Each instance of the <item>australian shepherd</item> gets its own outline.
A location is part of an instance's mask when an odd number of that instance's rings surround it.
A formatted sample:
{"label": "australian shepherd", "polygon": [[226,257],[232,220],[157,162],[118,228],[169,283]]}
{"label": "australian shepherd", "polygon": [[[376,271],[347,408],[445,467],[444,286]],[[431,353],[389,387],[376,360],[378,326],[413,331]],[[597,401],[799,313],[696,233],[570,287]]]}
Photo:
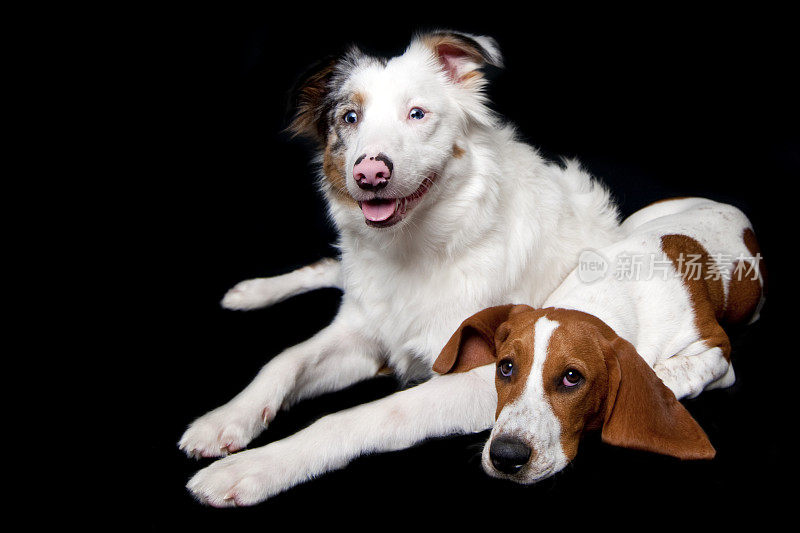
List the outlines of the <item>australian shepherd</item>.
{"label": "australian shepherd", "polygon": [[[511,302],[539,306],[576,266],[582,250],[601,247],[621,238],[617,211],[607,191],[572,161],[557,165],[543,159],[486,105],[484,67],[503,64],[497,43],[490,38],[440,30],[415,37],[402,55],[388,59],[371,57],[353,49],[317,69],[298,89],[296,115],[290,127],[295,134],[318,141],[319,185],[339,235],[339,256],[278,277],[243,281],[226,295],[222,304],[229,309],[251,309],[268,305],[295,294],[321,287],[341,287],[344,296],[334,322],[311,338],[273,357],[239,395],[191,423],[179,445],[189,456],[228,456],[199,471],[186,485],[199,500],[214,506],[252,505],[326,471],[341,468],[360,454],[402,449],[431,437],[486,430],[492,426],[496,407],[493,366],[482,366],[464,374],[433,375],[432,363],[461,321],[485,307]],[[404,381],[422,383],[371,403],[326,416],[291,437],[241,452],[282,410],[303,399],[334,391],[370,378],[387,368]]]}

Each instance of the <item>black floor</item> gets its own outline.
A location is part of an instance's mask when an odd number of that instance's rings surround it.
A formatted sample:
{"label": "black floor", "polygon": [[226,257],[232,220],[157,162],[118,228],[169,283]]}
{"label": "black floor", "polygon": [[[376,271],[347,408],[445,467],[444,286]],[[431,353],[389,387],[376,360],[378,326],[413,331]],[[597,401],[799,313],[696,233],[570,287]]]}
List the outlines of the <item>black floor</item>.
{"label": "black floor", "polygon": [[[780,18],[665,14],[628,23],[628,18],[543,12],[503,18],[466,13],[429,18],[411,13],[389,20],[343,9],[324,18],[254,15],[233,23],[208,17],[161,24],[151,79],[140,81],[153,99],[152,124],[141,137],[149,170],[135,186],[147,190],[140,237],[148,251],[142,266],[144,311],[137,312],[135,334],[146,351],[141,366],[149,411],[148,467],[141,472],[142,485],[159,503],[138,506],[154,530],[221,530],[243,526],[273,528],[320,522],[351,528],[411,527],[438,518],[442,524],[536,529],[539,524],[586,528],[595,524],[634,525],[669,521],[762,519],[765,524],[794,509],[780,507],[789,431],[794,428],[795,341],[788,325],[792,261],[789,254],[796,213],[786,206],[798,180],[797,105]],[[248,313],[224,312],[217,303],[227,289],[242,279],[285,272],[334,252],[322,202],[314,190],[310,148],[279,133],[286,124],[286,93],[306,66],[351,40],[379,52],[400,53],[416,26],[443,26],[496,36],[506,56],[506,70],[490,72],[493,106],[518,126],[522,136],[549,157],[574,156],[612,189],[624,215],[666,196],[702,195],[739,206],[752,220],[770,272],[770,295],[761,321],[734,336],[733,362],[739,379],[731,389],[705,393],[685,404],[706,431],[719,454],[712,462],[691,463],[609,447],[588,436],[574,464],[551,480],[527,488],[493,480],[481,471],[478,456],[486,434],[434,440],[409,450],[358,459],[351,465],[249,509],[215,510],[197,504],[183,486],[195,471],[211,462],[190,460],[177,451],[176,443],[188,423],[238,393],[270,357],[315,333],[333,318],[340,294],[332,290],[304,295],[269,309]],[[279,417],[253,447],[287,436],[323,415],[392,393],[398,387],[391,378],[383,378],[301,404]],[[349,31],[352,25],[382,23],[381,31]]]}

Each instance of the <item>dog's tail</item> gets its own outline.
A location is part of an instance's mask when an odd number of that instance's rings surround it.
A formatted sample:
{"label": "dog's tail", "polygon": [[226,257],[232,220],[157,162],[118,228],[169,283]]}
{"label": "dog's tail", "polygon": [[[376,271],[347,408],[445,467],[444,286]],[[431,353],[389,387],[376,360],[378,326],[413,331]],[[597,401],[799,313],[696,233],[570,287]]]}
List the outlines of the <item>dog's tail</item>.
{"label": "dog's tail", "polygon": [[222,307],[233,310],[251,310],[269,306],[294,296],[322,288],[342,288],[340,263],[337,259],[327,258],[310,265],[303,267],[284,275],[266,278],[257,278],[243,281],[239,283],[226,293],[221,303]]}

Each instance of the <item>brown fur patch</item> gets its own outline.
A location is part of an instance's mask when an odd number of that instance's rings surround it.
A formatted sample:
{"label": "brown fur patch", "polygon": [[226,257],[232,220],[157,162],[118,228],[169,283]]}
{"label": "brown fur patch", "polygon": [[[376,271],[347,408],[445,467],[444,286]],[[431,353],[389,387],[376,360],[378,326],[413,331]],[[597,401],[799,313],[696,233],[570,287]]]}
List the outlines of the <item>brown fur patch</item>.
{"label": "brown fur patch", "polygon": [[478,70],[474,70],[467,72],[460,77],[458,81],[464,84],[471,82],[477,81],[483,78],[483,74]]}
{"label": "brown fur patch", "polygon": [[326,180],[334,194],[334,198],[340,201],[357,206],[357,202],[352,197],[347,190],[346,184],[347,182],[344,156],[336,149],[338,138],[334,131],[329,135],[328,140],[323,157],[323,170]]}
{"label": "brown fur patch", "polygon": [[325,65],[307,78],[300,88],[297,94],[297,107],[295,115],[287,129],[294,136],[304,136],[319,141],[320,143],[324,142],[327,127],[324,118],[323,103],[328,90],[328,85],[336,65],[336,61],[331,61]]}
{"label": "brown fur patch", "polygon": [[457,159],[460,159],[465,154],[465,150],[460,147],[456,144],[453,144],[453,157]]}
{"label": "brown fur patch", "polygon": [[387,364],[383,364],[378,370],[375,375],[393,375],[394,371],[392,367],[388,366]]}
{"label": "brown fur patch", "polygon": [[602,440],[608,444],[668,455],[686,460],[712,459],[716,453],[704,431],[628,341],[618,337],[609,346],[605,353],[606,366],[608,370],[608,380],[605,416],[602,431]]}
{"label": "brown fur patch", "polygon": [[747,262],[737,261],[734,266],[729,284],[728,299],[723,319],[726,323],[734,325],[746,322],[754,313],[761,299],[762,289],[760,281],[753,278],[752,273],[749,272],[750,266]]}
{"label": "brown fur patch", "polygon": [[355,92],[357,93],[352,94],[350,99],[352,103],[361,109],[365,106],[366,102],[366,95],[360,92]]}
{"label": "brown fur patch", "polygon": [[[752,257],[760,256],[760,247],[756,238],[755,234],[751,228],[745,228],[742,238],[747,249]],[[767,274],[763,260],[759,260],[758,266],[764,286],[766,286],[766,282]]]}
{"label": "brown fur patch", "polygon": [[760,249],[754,233],[749,227],[743,231],[742,239],[751,256],[758,261],[758,271],[761,280],[754,276],[749,262],[737,261],[734,266],[729,284],[729,290],[724,319],[726,323],[737,324],[747,322],[756,310],[763,294],[765,277],[764,261],[760,256]]}
{"label": "brown fur patch", "polygon": [[495,359],[496,344],[495,339],[496,330],[509,316],[517,307],[530,309],[528,306],[515,306],[511,304],[487,308],[465,319],[443,348],[433,365],[433,371],[442,374],[453,372],[464,372],[476,367],[493,363]]}
{"label": "brown fur patch", "polygon": [[[730,343],[727,335],[718,322],[725,315],[725,306],[723,280],[709,271],[709,267],[713,262],[706,250],[698,241],[685,235],[673,234],[663,236],[661,240],[663,251],[672,262],[686,287],[694,310],[695,325],[708,348],[719,347],[727,360],[730,356]],[[698,267],[689,267],[690,262]]]}

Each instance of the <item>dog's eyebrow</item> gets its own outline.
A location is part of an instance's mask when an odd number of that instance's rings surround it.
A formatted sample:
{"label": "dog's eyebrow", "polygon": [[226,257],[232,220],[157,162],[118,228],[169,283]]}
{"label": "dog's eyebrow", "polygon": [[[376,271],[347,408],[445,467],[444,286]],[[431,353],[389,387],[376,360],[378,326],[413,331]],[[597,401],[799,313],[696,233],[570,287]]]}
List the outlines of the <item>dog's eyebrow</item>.
{"label": "dog's eyebrow", "polygon": [[366,101],[366,95],[359,91],[351,94],[349,100],[356,105],[360,107],[363,107]]}
{"label": "dog's eyebrow", "polygon": [[525,349],[525,345],[520,338],[516,338],[512,340],[512,348],[514,352],[518,354],[520,353],[524,353]]}

